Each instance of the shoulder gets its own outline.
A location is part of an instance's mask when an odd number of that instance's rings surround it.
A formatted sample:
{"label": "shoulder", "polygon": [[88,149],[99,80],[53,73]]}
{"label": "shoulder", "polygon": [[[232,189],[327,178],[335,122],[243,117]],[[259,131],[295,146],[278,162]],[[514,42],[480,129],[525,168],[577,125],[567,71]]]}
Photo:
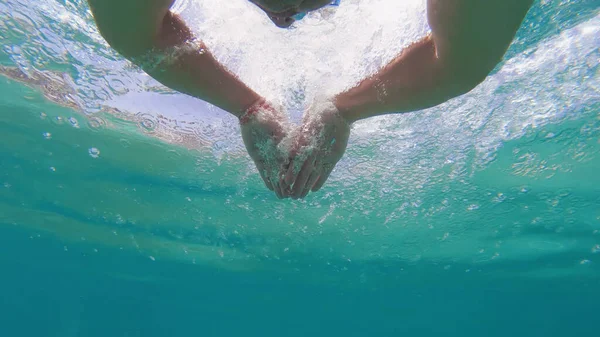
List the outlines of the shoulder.
{"label": "shoulder", "polygon": [[146,49],[151,43],[153,39],[162,25],[162,21],[168,13],[175,0],[88,0],[92,12],[98,28],[101,34],[112,47],[123,54],[136,54],[139,50]]}

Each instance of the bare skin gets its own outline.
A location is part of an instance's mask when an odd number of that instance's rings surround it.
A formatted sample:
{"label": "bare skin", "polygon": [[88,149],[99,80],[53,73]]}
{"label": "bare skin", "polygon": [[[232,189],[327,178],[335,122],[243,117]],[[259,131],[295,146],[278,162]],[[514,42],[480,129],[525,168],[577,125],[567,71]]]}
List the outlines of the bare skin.
{"label": "bare skin", "polygon": [[[201,42],[196,39],[183,21],[169,10],[175,0],[88,0],[100,32],[111,46],[125,57],[140,66],[148,74],[166,86],[178,91],[201,99],[215,105],[239,118],[252,106],[263,99],[217,61]],[[284,126],[288,116],[281,110],[269,112],[270,119],[262,118],[254,118],[246,123],[241,123],[242,138],[250,155],[268,188],[276,193],[278,197],[283,198],[284,194],[279,184],[278,173],[281,169],[280,164],[288,159],[276,156],[279,160],[275,162],[270,158],[279,152],[277,145],[285,135]],[[268,143],[265,138],[274,138]],[[165,57],[165,61],[155,61]],[[262,144],[260,150],[256,144]],[[266,175],[274,174],[275,178]]]}
{"label": "bare skin", "polygon": [[[304,119],[304,123],[296,134],[290,158],[279,155],[277,145],[286,136],[284,127],[287,118],[281,110],[269,109],[271,118],[256,118],[248,123],[241,123],[243,140],[267,187],[275,192],[278,197],[301,198],[321,188],[344,153],[350,133],[350,125],[355,121],[383,114],[411,112],[435,106],[468,92],[481,83],[501,60],[513,39],[531,5],[534,0],[427,0],[427,15],[432,34],[408,47],[402,53],[374,75],[363,80],[354,87],[331,98],[332,104],[315,104]],[[192,33],[181,19],[169,11],[175,0],[88,0],[100,31],[110,45],[124,56],[140,66],[150,75],[168,87],[206,101],[240,118],[251,107],[262,100],[261,96],[248,87],[221,65]],[[293,15],[317,9],[329,4],[330,0],[250,0],[265,12],[271,21],[279,27],[286,28],[294,23]],[[149,54],[152,61],[165,55],[166,60],[147,63]],[[314,112],[315,106],[323,106],[322,110]]]}
{"label": "bare skin", "polygon": [[[534,0],[428,0],[427,5],[428,21],[433,33],[410,46],[377,73],[361,82],[353,88],[334,97],[333,101],[340,116],[350,124],[358,120],[385,114],[410,112],[435,106],[468,92],[480,84],[502,59]],[[332,170],[331,164],[342,158],[345,148],[341,146],[330,148],[327,142],[320,142],[321,146],[307,146],[303,138],[299,138],[294,153],[300,159],[312,157],[301,150],[319,153],[321,166],[294,162],[294,157],[289,168],[302,167],[301,171],[285,174],[282,185],[291,186],[291,197],[298,198],[305,196],[307,188],[316,191],[320,189]],[[312,123],[304,126],[310,134],[328,139],[341,139],[345,145],[351,129],[339,127],[333,129],[326,124]],[[304,177],[319,175],[313,187]]]}

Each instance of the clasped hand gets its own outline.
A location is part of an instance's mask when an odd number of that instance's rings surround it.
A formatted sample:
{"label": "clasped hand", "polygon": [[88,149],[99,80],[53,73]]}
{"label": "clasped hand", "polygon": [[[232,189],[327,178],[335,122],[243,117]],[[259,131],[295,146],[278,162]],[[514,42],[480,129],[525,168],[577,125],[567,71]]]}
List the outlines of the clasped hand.
{"label": "clasped hand", "polygon": [[291,128],[284,111],[263,102],[259,103],[258,108],[254,107],[241,120],[242,137],[249,155],[253,160],[267,188],[275,192],[278,198],[303,198],[311,191],[318,191],[325,183],[337,163],[342,157],[345,151],[350,133],[350,126],[331,102],[321,101],[315,103],[305,112],[302,124],[295,128]]}

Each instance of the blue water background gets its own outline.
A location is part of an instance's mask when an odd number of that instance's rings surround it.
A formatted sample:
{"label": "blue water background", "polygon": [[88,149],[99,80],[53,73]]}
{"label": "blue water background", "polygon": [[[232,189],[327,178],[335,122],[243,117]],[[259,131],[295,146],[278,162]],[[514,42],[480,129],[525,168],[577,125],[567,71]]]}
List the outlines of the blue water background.
{"label": "blue water background", "polygon": [[[24,231],[3,229],[1,238],[2,294],[0,329],[5,336],[249,336],[396,336],[400,335],[425,336],[592,336],[597,333],[598,302],[600,298],[597,279],[562,278],[550,280],[492,280],[483,275],[474,276],[451,272],[435,273],[424,271],[404,276],[393,285],[368,289],[309,285],[289,280],[279,281],[266,275],[239,274],[169,262],[153,262],[147,258],[115,252],[104,253],[101,257],[92,255],[87,247],[70,247],[70,254],[64,253],[60,240],[30,239]],[[113,273],[134,274],[143,279],[122,280],[105,274],[109,269]]]}
{"label": "blue water background", "polygon": [[[530,220],[537,215],[547,220],[542,226],[533,226],[519,235],[538,244],[549,237],[577,243],[559,251],[520,260],[499,258],[492,263],[427,260],[416,262],[392,258],[352,261],[334,260],[331,267],[321,252],[301,251],[288,262],[259,257],[260,267],[240,270],[231,263],[192,264],[179,249],[175,254],[166,244],[111,242],[112,230],[182,246],[197,242],[210,247],[231,245],[243,252],[254,244],[278,247],[266,234],[220,237],[218,219],[237,221],[241,217],[222,201],[233,196],[258,205],[271,197],[254,177],[239,196],[232,173],[244,166],[233,160],[199,177],[194,171],[195,160],[204,160],[204,154],[188,153],[138,134],[88,128],[80,114],[46,101],[39,91],[1,77],[0,82],[0,222],[0,336],[114,337],[153,336],[594,336],[599,334],[600,286],[600,260],[593,248],[599,241],[600,219],[598,117],[600,105],[573,108],[582,117],[530,131],[520,139],[504,145],[493,164],[470,182],[476,191],[463,191],[457,182],[455,193],[471,199],[465,204],[452,204],[451,211],[457,214],[453,221],[483,228],[491,222],[506,239],[521,218]],[[568,162],[572,169],[545,180],[501,174],[511,167],[514,149],[533,149],[550,162],[562,159],[551,156],[578,149],[587,155],[586,160]],[[510,52],[513,56],[537,42],[594,15],[588,10],[582,19],[572,20],[580,8],[598,7],[591,1],[580,1],[548,20],[539,35],[520,35]],[[197,234],[189,234],[192,208],[203,210],[216,223]],[[486,202],[486,183],[503,185],[511,203],[495,205]],[[464,209],[475,200],[481,201],[481,215],[473,215]],[[115,221],[120,204],[133,213],[123,221]],[[450,211],[433,220],[438,228],[446,227]],[[62,122],[40,118],[40,113],[65,116]],[[337,196],[322,203],[352,200],[352,195]],[[82,128],[73,128],[65,118],[78,117]],[[432,238],[426,247],[435,251],[442,244]],[[203,201],[184,208],[186,196]],[[100,159],[91,158],[89,149],[101,148]],[[558,207],[549,206],[557,195],[561,197]],[[534,185],[529,193],[521,192],[523,185]],[[13,61],[4,56],[2,63],[9,66]],[[451,234],[457,237],[469,235],[467,231]],[[280,224],[270,218],[268,226]],[[279,207],[294,209],[291,203]],[[529,20],[537,18],[534,9]]]}

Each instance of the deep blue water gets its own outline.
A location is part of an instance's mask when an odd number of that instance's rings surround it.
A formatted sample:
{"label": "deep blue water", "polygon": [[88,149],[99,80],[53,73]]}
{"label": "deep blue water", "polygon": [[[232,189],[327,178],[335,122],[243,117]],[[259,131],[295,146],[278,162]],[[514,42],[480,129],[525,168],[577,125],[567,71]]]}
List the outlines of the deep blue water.
{"label": "deep blue water", "polygon": [[[3,226],[0,242],[0,264],[2,268],[0,318],[0,334],[7,336],[187,336],[396,336],[594,336],[597,332],[598,305],[600,298],[598,279],[563,278],[548,280],[489,279],[486,275],[465,277],[464,273],[441,272],[421,278],[418,272],[382,286],[375,285],[366,289],[348,287],[311,285],[291,279],[275,280],[264,274],[240,274],[169,262],[153,262],[146,258],[109,250],[100,255],[92,255],[87,247],[70,246],[68,253],[62,250],[63,242],[49,238],[30,238],[30,232]],[[113,275],[135,275],[142,279],[123,279]]]}

